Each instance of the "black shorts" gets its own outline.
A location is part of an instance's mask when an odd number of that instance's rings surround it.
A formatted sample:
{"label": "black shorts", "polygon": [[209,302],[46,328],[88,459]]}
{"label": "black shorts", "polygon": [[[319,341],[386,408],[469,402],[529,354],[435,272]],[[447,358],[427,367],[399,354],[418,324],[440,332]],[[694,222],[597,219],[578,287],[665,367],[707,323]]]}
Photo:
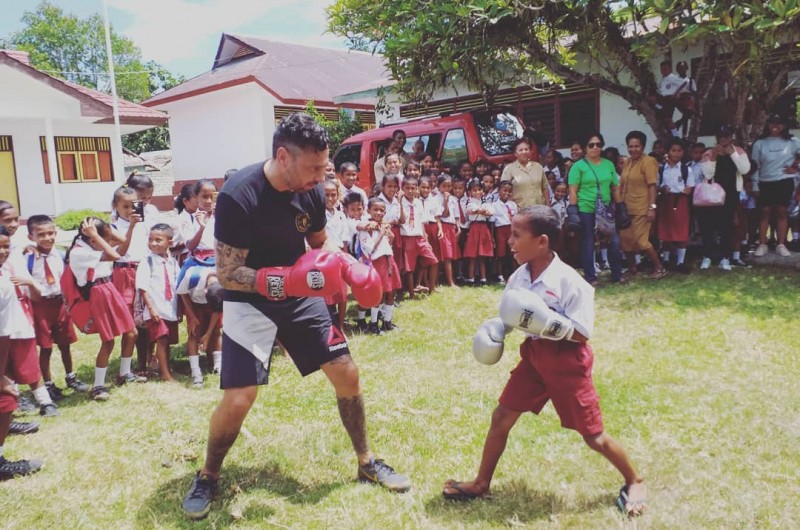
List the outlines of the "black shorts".
{"label": "black shorts", "polygon": [[792,199],[794,191],[794,179],[790,176],[775,182],[759,182],[759,189],[760,191],[758,201],[759,208],[770,207],[788,207]]}
{"label": "black shorts", "polygon": [[302,376],[308,375],[319,369],[321,365],[350,352],[344,335],[332,322],[323,298],[299,298],[280,302],[265,301],[256,303],[225,301],[223,307],[222,363],[220,385],[222,389],[244,387],[267,384],[268,380],[272,348],[276,339],[284,346]]}

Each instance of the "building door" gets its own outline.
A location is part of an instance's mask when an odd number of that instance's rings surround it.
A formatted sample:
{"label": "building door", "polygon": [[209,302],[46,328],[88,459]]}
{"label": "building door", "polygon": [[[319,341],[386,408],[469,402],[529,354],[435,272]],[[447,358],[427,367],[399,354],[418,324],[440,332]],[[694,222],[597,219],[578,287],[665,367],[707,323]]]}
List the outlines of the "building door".
{"label": "building door", "polygon": [[0,135],[0,199],[10,202],[18,211],[20,210],[13,152],[12,136],[4,136]]}

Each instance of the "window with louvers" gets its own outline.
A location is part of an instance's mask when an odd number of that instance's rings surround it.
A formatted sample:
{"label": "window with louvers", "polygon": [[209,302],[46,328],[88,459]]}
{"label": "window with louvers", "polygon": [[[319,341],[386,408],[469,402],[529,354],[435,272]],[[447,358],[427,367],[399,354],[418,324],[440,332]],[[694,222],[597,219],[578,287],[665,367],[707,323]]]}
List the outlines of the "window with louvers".
{"label": "window with louvers", "polygon": [[523,119],[526,125],[542,132],[549,139],[551,148],[562,148],[569,147],[573,141],[582,139],[597,127],[597,95],[593,93],[581,97],[559,98],[551,98],[522,105],[522,113]]}

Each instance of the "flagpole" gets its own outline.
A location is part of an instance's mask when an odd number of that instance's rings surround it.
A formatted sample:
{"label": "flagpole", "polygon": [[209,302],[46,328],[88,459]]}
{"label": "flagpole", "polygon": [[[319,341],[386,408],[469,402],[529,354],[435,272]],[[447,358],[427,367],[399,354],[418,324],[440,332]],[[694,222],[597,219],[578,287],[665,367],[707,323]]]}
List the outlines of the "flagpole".
{"label": "flagpole", "polygon": [[116,138],[118,149],[113,157],[114,165],[115,180],[125,180],[124,170],[124,166],[122,158],[122,148],[121,131],[119,115],[118,99],[116,87],[114,65],[107,0],[102,0],[104,12],[104,26],[106,49],[108,62],[113,108],[113,114]]}

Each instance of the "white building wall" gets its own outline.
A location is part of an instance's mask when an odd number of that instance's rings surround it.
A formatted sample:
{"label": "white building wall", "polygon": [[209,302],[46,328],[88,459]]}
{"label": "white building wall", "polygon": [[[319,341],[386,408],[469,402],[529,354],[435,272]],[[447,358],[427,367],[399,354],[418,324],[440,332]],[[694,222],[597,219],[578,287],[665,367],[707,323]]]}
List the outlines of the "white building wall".
{"label": "white building wall", "polygon": [[264,116],[262,105],[264,90],[253,83],[247,83],[177,101],[166,103],[155,108],[168,113],[175,180],[190,180],[204,178],[221,178],[228,169],[241,167],[265,158],[267,141],[265,137]]}
{"label": "white building wall", "polygon": [[[262,123],[264,139],[264,151],[263,158],[272,158],[272,140],[275,129],[275,114],[274,109],[275,105],[280,104],[280,101],[267,91],[262,90],[260,94],[262,115]],[[244,163],[236,167],[241,167]]]}

